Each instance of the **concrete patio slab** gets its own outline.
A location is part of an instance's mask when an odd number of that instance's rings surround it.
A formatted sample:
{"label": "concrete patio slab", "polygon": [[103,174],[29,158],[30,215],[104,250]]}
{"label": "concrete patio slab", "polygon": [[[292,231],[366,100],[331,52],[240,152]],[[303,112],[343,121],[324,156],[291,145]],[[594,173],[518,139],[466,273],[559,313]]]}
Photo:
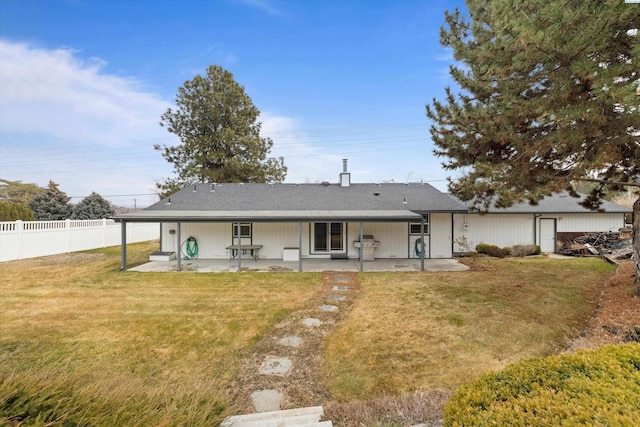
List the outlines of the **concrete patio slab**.
{"label": "concrete patio slab", "polygon": [[[182,271],[209,273],[214,272],[222,273],[227,272],[238,272],[237,261],[230,261],[226,259],[193,259],[191,260],[181,260]],[[302,270],[306,272],[322,272],[331,271],[358,272],[360,267],[358,259],[339,260],[321,259],[303,259]],[[363,267],[365,272],[381,272],[420,271],[420,260],[414,259],[376,259],[375,261],[364,263]],[[298,272],[299,266],[298,262],[275,260],[243,260],[240,271],[251,272]],[[424,259],[425,271],[463,271],[469,268],[454,259]],[[154,261],[130,268],[127,271],[146,272],[162,272],[177,271],[177,260],[170,261]],[[336,283],[348,283],[350,279],[346,277],[335,277]]]}

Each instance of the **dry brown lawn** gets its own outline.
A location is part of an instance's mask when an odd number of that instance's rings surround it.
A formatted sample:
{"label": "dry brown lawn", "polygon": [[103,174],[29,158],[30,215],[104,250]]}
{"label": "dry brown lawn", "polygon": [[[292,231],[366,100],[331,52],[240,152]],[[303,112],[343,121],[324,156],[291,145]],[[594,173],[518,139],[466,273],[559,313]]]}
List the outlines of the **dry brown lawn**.
{"label": "dry brown lawn", "polygon": [[[320,275],[310,274],[260,273],[225,274],[119,272],[119,247],[105,250],[1,263],[0,308],[0,426],[9,419],[87,425],[214,425],[228,412],[233,412],[226,400],[226,389],[236,374],[241,358],[268,329],[311,298],[317,290]],[[132,245],[129,251],[132,263],[141,262],[157,245]]]}
{"label": "dry brown lawn", "polygon": [[527,259],[480,259],[472,271],[461,273],[361,273],[361,294],[348,319],[341,323],[328,340],[325,367],[331,380],[331,392],[336,399],[344,401],[436,389],[451,390],[489,370],[497,370],[524,358],[555,353],[567,346],[569,340],[581,332],[597,303],[602,285],[615,268],[598,259],[555,260],[540,257]]}
{"label": "dry brown lawn", "polygon": [[[305,273],[123,273],[119,271],[119,247],[102,250],[0,264],[0,423],[28,419],[46,424],[42,414],[52,414],[53,422],[102,425],[200,425],[215,425],[226,415],[245,407],[229,399],[228,389],[252,390],[251,374],[242,370],[249,360],[261,361],[261,352],[272,352],[275,339],[295,329],[298,319],[313,312],[334,284],[324,275]],[[305,349],[296,361],[300,404],[305,403],[302,383],[318,382],[320,403],[336,426],[386,425],[392,427],[437,419],[442,404],[458,385],[488,370],[496,370],[523,358],[554,353],[570,348],[587,326],[595,330],[622,331],[632,316],[625,310],[625,322],[611,320],[615,309],[600,296],[612,290],[621,298],[633,298],[630,286],[602,286],[613,273],[613,267],[597,259],[554,260],[542,257],[525,259],[480,259],[469,272],[445,273],[363,273],[354,276],[353,300],[345,303],[318,340],[305,341],[318,347]],[[158,244],[143,244],[129,248],[130,265],[142,263]],[[597,313],[610,313],[606,323],[597,325],[591,315],[597,306]],[[309,369],[301,369],[306,357],[314,360]]]}

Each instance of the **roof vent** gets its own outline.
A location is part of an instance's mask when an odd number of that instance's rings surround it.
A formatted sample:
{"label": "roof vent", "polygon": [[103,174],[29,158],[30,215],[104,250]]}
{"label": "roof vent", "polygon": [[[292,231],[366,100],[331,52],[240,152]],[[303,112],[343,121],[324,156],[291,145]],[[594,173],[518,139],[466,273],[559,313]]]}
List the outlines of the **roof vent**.
{"label": "roof vent", "polygon": [[321,181],[321,185],[325,187],[329,186],[331,184],[327,181],[323,181],[322,183]]}

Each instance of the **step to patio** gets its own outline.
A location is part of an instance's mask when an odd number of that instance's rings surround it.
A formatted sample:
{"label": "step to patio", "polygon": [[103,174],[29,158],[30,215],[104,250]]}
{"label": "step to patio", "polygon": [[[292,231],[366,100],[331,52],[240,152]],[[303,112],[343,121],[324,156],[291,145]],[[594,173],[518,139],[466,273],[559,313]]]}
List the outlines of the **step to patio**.
{"label": "step to patio", "polygon": [[332,427],[332,421],[319,421],[323,414],[323,410],[322,406],[314,406],[316,407],[301,408],[285,410],[256,413],[255,414],[239,415],[229,417],[222,422],[221,427]]}

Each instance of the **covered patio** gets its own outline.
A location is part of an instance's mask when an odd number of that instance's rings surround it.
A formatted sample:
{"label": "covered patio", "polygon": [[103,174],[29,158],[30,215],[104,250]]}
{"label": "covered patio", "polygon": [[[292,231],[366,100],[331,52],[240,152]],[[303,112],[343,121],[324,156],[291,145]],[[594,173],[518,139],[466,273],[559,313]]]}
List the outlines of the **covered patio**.
{"label": "covered patio", "polygon": [[[328,259],[304,259],[304,272],[344,271],[349,272],[404,272],[427,271],[466,271],[468,267],[454,259],[425,259],[423,269],[421,259],[377,259],[371,262],[365,262],[362,268],[359,259],[332,260]],[[237,261],[214,259],[190,259],[181,261],[181,271],[200,272],[213,272],[218,273],[239,271]],[[263,260],[243,259],[240,272],[299,272],[299,265],[297,261],[284,261],[275,259]],[[170,261],[155,261],[143,264],[129,269],[129,271],[144,272],[159,272],[178,271],[178,260]]]}
{"label": "covered patio", "polygon": [[[177,259],[161,269],[212,271],[358,271],[424,271],[442,259],[450,259],[452,255],[453,214],[468,211],[463,205],[427,184],[351,184],[347,171],[341,174],[340,184],[321,183],[317,184],[197,183],[183,189],[141,211],[117,215],[115,219],[122,224],[122,270],[127,270],[126,241],[128,224],[137,222],[158,223],[161,228],[161,253],[174,253]],[[196,251],[182,253],[192,243]],[[365,252],[364,247],[376,250]]]}

